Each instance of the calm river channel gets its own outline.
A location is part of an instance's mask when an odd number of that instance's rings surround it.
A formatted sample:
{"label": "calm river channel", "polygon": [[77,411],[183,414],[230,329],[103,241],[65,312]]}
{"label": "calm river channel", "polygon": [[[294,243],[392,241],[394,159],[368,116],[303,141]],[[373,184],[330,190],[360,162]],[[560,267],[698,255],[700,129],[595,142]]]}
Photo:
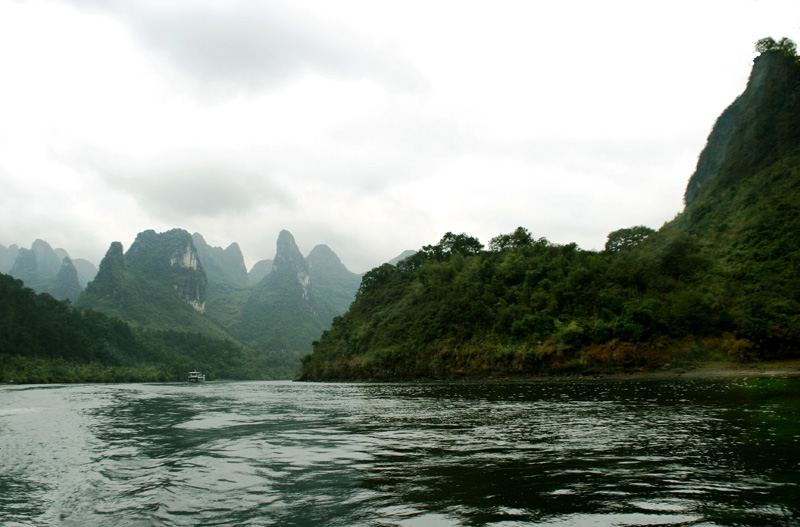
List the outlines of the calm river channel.
{"label": "calm river channel", "polygon": [[730,378],[712,379],[420,384],[324,384],[281,382],[224,382],[159,384],[0,386],[0,524],[8,526],[245,525],[310,526],[651,526],[779,526],[800,525],[800,378]]}

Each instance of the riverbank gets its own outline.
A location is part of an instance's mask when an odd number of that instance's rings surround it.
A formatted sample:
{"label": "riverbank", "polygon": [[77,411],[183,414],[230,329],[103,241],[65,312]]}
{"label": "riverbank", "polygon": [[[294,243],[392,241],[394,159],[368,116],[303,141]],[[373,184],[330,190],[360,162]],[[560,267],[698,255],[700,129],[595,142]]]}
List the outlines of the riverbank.
{"label": "riverbank", "polygon": [[751,376],[765,377],[772,376],[800,376],[800,360],[794,358],[793,360],[771,361],[745,364],[737,363],[713,362],[706,363],[696,368],[685,371],[680,371],[676,372],[676,376],[681,377],[718,377]]}
{"label": "riverbank", "polygon": [[392,375],[376,378],[299,379],[295,380],[300,382],[365,383],[395,382],[399,383],[430,382],[528,382],[551,381],[673,379],[686,378],[766,377],[800,377],[800,359],[786,360],[742,363],[729,361],[708,361],[671,367],[667,366],[657,370],[639,369],[622,369],[602,371],[558,372],[536,374],[482,373],[454,373],[422,376],[416,375]]}
{"label": "riverbank", "polygon": [[701,378],[754,377],[791,377],[800,376],[800,358],[790,360],[768,361],[748,363],[744,363],[717,361],[710,361],[691,366],[686,366],[656,370],[619,371],[603,373],[596,372],[583,374],[559,375],[515,376],[490,376],[487,380],[507,381],[599,380],[652,379]]}

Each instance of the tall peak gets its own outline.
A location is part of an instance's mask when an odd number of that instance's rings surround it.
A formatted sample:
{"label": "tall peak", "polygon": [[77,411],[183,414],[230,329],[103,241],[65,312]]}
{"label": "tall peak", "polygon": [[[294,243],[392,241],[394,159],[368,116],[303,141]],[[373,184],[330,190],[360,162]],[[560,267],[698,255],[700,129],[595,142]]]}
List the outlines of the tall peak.
{"label": "tall peak", "polygon": [[745,91],[718,118],[699,157],[696,170],[688,182],[684,198],[687,206],[703,195],[716,193],[733,185],[738,181],[779,159],[800,145],[800,99],[796,96],[800,83],[800,64],[796,58],[777,50],[763,52],[755,59]]}
{"label": "tall peak", "polygon": [[191,237],[199,259],[206,273],[209,283],[216,284],[227,284],[236,287],[244,287],[248,286],[247,272],[243,255],[239,247],[235,242],[231,244],[224,250],[220,247],[213,247],[208,244],[201,234],[195,232]]}
{"label": "tall peak", "polygon": [[303,272],[307,273],[307,266],[305,260],[299,250],[291,233],[283,229],[279,235],[276,245],[276,255],[273,262],[273,272],[277,271],[280,272],[286,271]]}

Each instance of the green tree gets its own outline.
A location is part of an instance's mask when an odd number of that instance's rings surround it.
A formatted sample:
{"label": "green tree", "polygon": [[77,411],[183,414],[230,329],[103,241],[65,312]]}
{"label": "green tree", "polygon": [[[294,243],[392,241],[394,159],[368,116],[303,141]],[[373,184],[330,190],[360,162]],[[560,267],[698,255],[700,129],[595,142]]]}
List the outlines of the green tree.
{"label": "green tree", "polygon": [[465,256],[479,254],[483,249],[483,245],[479,240],[464,233],[456,235],[451,232],[447,232],[439,243],[437,247],[439,247],[444,255],[461,254]]}
{"label": "green tree", "polygon": [[515,249],[532,245],[534,242],[533,238],[529,231],[525,228],[520,226],[513,233],[507,234],[503,234],[491,239],[489,246],[490,250],[496,252],[501,252],[510,249]]}
{"label": "green tree", "polygon": [[641,242],[656,231],[646,226],[640,225],[629,228],[625,228],[614,231],[609,234],[607,243],[605,245],[605,250],[612,253],[633,248],[641,243]]}
{"label": "green tree", "polygon": [[790,39],[783,37],[780,41],[776,41],[771,37],[766,37],[757,41],[755,47],[755,51],[762,54],[771,51],[780,51],[786,55],[791,56],[797,56],[797,50],[796,43]]}

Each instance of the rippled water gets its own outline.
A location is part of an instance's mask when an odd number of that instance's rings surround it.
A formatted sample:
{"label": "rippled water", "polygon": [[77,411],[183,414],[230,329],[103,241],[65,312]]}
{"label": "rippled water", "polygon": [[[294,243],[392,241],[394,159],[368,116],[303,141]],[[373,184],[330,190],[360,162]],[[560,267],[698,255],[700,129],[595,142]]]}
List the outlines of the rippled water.
{"label": "rippled water", "polygon": [[280,382],[177,384],[73,385],[0,388],[0,523],[7,525],[248,525],[497,526],[798,525],[800,518],[800,379],[726,379],[666,381],[590,381],[496,384],[313,384]]}

